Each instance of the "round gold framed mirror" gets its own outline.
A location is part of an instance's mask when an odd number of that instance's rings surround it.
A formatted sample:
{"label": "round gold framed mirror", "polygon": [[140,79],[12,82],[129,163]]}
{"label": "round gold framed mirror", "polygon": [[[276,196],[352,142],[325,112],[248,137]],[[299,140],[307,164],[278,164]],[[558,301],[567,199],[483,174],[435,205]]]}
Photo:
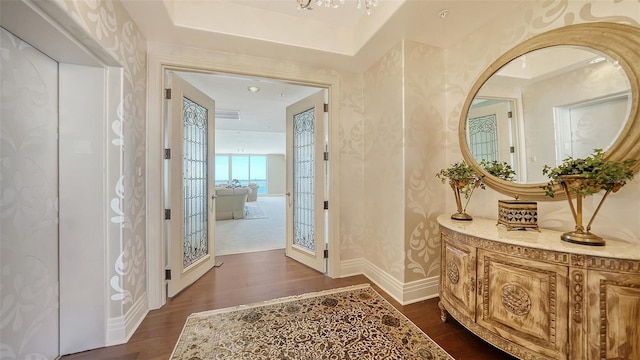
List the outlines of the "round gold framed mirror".
{"label": "round gold framed mirror", "polygon": [[[488,186],[508,196],[534,200],[560,200],[563,196],[547,197],[541,187],[547,182],[540,171],[544,165],[554,166],[568,156],[576,158],[587,156],[597,147],[606,150],[606,158],[611,160],[640,159],[640,114],[639,110],[640,76],[640,28],[617,23],[597,22],[566,26],[532,37],[503,54],[484,71],[472,87],[463,107],[459,125],[459,142],[464,160],[483,175]],[[516,182],[505,181],[488,173],[480,164],[482,160],[508,162],[516,172]],[[634,166],[634,173],[640,169],[639,160]]]}

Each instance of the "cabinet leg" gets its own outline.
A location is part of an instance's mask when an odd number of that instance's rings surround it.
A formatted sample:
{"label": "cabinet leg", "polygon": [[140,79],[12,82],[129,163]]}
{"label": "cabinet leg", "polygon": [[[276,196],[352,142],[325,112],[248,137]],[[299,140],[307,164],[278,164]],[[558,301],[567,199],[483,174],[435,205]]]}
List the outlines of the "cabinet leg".
{"label": "cabinet leg", "polygon": [[441,312],[440,316],[441,320],[443,323],[447,321],[447,319],[448,315],[444,305],[441,300],[438,303],[438,307],[439,307]]}

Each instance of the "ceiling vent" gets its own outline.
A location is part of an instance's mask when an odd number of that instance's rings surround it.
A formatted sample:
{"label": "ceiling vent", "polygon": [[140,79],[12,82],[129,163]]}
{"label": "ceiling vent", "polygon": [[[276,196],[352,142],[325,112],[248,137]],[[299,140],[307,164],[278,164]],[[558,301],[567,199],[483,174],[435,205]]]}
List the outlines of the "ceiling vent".
{"label": "ceiling vent", "polygon": [[235,110],[216,110],[215,113],[215,118],[218,119],[240,120],[239,114],[239,111]]}

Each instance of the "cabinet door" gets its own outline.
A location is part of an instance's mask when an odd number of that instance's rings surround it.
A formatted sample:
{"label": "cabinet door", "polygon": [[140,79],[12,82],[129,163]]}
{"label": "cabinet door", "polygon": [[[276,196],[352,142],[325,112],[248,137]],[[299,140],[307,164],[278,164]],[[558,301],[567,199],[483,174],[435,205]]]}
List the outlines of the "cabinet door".
{"label": "cabinet door", "polygon": [[508,340],[554,359],[567,359],[568,326],[567,319],[568,314],[567,295],[568,267],[503,255],[483,250],[478,250],[478,290],[477,323],[487,329]]}
{"label": "cabinet door", "polygon": [[588,337],[589,359],[640,359],[640,276],[636,274],[626,274],[589,270],[587,276],[589,297],[588,302]]}
{"label": "cabinet door", "polygon": [[456,242],[443,235],[442,238],[442,256],[440,284],[441,288],[440,295],[445,302],[448,311],[457,311],[474,321],[475,318],[476,296],[475,297],[476,282],[475,278],[476,272],[476,249],[470,246]]}

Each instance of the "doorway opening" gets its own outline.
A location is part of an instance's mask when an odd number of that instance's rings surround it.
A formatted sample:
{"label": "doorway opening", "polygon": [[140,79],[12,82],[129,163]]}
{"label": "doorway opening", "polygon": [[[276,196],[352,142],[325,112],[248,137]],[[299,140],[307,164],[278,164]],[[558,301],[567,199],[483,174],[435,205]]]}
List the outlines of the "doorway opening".
{"label": "doorway opening", "polygon": [[[324,103],[328,95],[327,89],[323,87],[257,77],[165,69],[165,81],[173,73],[215,101],[214,133],[215,137],[215,154],[209,162],[213,171],[209,173],[215,180],[215,191],[210,195],[215,211],[210,218],[215,217],[213,246],[210,252],[211,256],[280,249],[285,249],[287,242],[287,228],[292,225],[286,214],[288,177],[293,173],[286,165],[287,134],[287,105],[293,104],[313,93],[319,94]],[[323,151],[328,147],[328,116],[319,110],[322,132],[317,142]],[[172,143],[168,126],[175,122],[174,118],[165,119],[165,143]],[[165,249],[172,249],[169,231],[165,231]],[[169,199],[172,186],[165,182],[165,198]],[[319,253],[324,254],[328,242],[325,236]],[[324,178],[320,188],[323,194],[328,187]],[[323,230],[329,222],[323,218],[320,223]],[[323,217],[327,216],[321,205],[319,211]],[[326,159],[320,155],[317,160],[324,164]],[[328,171],[322,170],[322,176],[328,175]],[[166,262],[167,267],[172,266],[171,262]],[[322,230],[319,234],[329,233]],[[177,152],[175,158],[181,158]],[[173,113],[173,109],[165,114]]]}

